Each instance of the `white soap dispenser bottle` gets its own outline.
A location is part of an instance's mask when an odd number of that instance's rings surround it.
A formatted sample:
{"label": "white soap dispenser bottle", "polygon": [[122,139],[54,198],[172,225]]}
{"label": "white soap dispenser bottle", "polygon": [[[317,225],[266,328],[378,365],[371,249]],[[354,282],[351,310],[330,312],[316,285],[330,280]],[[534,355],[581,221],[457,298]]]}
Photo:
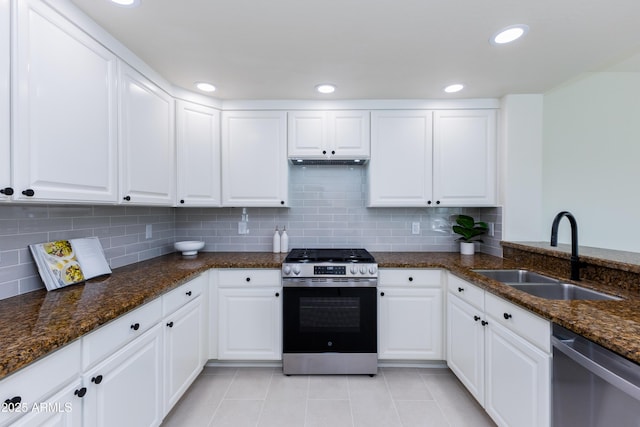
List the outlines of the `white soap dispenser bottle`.
{"label": "white soap dispenser bottle", "polygon": [[283,253],[287,253],[289,250],[289,240],[288,235],[286,230],[286,226],[284,226],[280,238],[280,251]]}
{"label": "white soap dispenser bottle", "polygon": [[279,231],[277,225],[273,236],[273,253],[279,253],[281,248],[280,235]]}

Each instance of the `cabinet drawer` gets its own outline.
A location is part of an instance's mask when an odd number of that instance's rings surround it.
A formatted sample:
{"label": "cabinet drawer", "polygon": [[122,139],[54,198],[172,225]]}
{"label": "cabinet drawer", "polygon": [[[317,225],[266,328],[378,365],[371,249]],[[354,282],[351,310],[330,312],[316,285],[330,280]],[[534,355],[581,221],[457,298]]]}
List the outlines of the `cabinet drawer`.
{"label": "cabinet drawer", "polygon": [[408,286],[413,287],[440,287],[442,271],[435,269],[379,269],[379,286],[383,286],[387,287],[392,286],[400,286],[404,287]]}
{"label": "cabinet drawer", "polygon": [[481,310],[484,310],[484,298],[485,292],[480,288],[449,273],[448,278],[448,291],[459,297],[459,298]]}
{"label": "cabinet drawer", "polygon": [[162,296],[163,309],[162,313],[163,317],[168,315],[187,303],[193,300],[198,296],[202,294],[207,276],[205,273],[188,282]]}
{"label": "cabinet drawer", "polygon": [[82,338],[83,343],[82,350],[82,363],[83,371],[97,362],[112,354],[128,342],[137,337],[156,324],[160,321],[162,312],[161,298],[158,298],[153,301],[142,306],[122,316],[94,331]]}
{"label": "cabinet drawer", "polygon": [[550,322],[532,313],[490,293],[485,294],[485,313],[494,320],[498,322],[538,347],[547,353],[551,353],[550,344],[551,331]]}
{"label": "cabinet drawer", "polygon": [[19,397],[21,406],[16,408],[22,411],[10,412],[0,411],[0,426],[7,425],[10,420],[14,420],[25,412],[30,412],[33,405],[44,401],[75,377],[79,377],[81,370],[81,348],[80,339],[62,348],[2,380],[0,384],[0,399],[4,402],[8,399]]}
{"label": "cabinet drawer", "polygon": [[281,271],[273,269],[225,269],[219,271],[218,276],[219,287],[253,286],[280,286],[281,282]]}

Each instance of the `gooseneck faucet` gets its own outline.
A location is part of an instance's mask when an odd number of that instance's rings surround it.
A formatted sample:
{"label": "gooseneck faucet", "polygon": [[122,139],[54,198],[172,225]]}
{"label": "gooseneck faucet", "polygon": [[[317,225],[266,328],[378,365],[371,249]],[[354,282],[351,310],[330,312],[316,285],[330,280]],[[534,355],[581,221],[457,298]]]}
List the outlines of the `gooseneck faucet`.
{"label": "gooseneck faucet", "polygon": [[554,219],[552,224],[550,245],[557,248],[558,232],[558,227],[561,219],[566,216],[570,223],[571,227],[571,280],[580,281],[580,268],[582,265],[579,259],[578,252],[578,229],[575,217],[569,211],[562,211],[557,214]]}

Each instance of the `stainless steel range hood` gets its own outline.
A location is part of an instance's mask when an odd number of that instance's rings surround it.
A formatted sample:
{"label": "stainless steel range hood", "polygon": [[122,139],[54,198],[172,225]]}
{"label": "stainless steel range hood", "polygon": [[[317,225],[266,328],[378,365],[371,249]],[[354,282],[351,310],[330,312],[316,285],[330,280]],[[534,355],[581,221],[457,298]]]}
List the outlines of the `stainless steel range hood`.
{"label": "stainless steel range hood", "polygon": [[358,166],[363,165],[367,163],[369,159],[322,159],[314,158],[316,159],[293,158],[289,158],[290,163],[293,165],[303,166],[308,165],[347,165]]}

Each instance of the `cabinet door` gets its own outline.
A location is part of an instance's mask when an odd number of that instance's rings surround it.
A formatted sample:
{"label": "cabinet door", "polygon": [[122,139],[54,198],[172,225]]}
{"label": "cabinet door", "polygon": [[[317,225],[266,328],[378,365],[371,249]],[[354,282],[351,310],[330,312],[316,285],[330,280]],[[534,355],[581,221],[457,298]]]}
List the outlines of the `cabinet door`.
{"label": "cabinet door", "polygon": [[324,111],[296,111],[288,113],[288,157],[293,158],[320,159],[328,157],[328,136],[327,113]]}
{"label": "cabinet door", "polygon": [[177,194],[178,206],[221,206],[221,191],[220,114],[218,110],[196,104],[177,100],[176,111],[177,145]]}
{"label": "cabinet door", "polygon": [[488,327],[486,331],[486,389],[485,408],[487,412],[499,426],[512,426],[533,427],[548,426],[550,422],[550,356],[490,318]]}
{"label": "cabinet door", "polygon": [[399,288],[381,288],[377,289],[379,296],[378,303],[379,359],[441,360],[443,356],[442,347],[442,291],[438,289],[417,288],[413,289]]}
{"label": "cabinet door", "polygon": [[463,301],[453,294],[449,292],[447,306],[447,363],[449,367],[481,405],[484,405],[484,382],[485,326],[482,324],[484,313],[471,305]]}
{"label": "cabinet door", "polygon": [[5,200],[9,200],[13,189],[11,183],[10,119],[10,10],[10,0],[0,0],[0,201]]}
{"label": "cabinet door", "polygon": [[221,360],[280,360],[282,356],[282,329],[281,325],[282,311],[280,294],[281,289],[275,288],[255,288],[251,289],[233,288],[219,288],[218,293],[218,326],[219,330],[218,357]]}
{"label": "cabinet door", "polygon": [[173,205],[174,201],[175,176],[174,101],[169,95],[142,75],[120,61],[119,121],[120,125],[119,147],[120,151],[120,201],[126,204],[165,205]]}
{"label": "cabinet door", "polygon": [[358,158],[363,159],[370,159],[370,116],[368,111],[355,111],[334,111],[328,112],[328,131],[332,158],[339,159],[345,158],[350,159]]}
{"label": "cabinet door", "polygon": [[277,111],[239,112],[222,112],[222,193],[224,206],[248,207],[253,206],[286,206],[288,202],[288,172],[286,126],[286,113]]}
{"label": "cabinet door", "polygon": [[173,407],[202,370],[201,355],[203,351],[202,328],[204,315],[201,295],[191,302],[165,318],[165,371],[164,383],[165,397],[165,414]]}
{"label": "cabinet door", "polygon": [[15,199],[43,201],[116,202],[117,196],[116,145],[117,141],[116,92],[116,57],[84,32],[39,0],[17,1],[17,29],[13,102],[14,108],[14,135],[12,147]]}
{"label": "cabinet door", "polygon": [[78,379],[65,387],[51,397],[41,402],[36,402],[30,406],[27,415],[21,418],[11,426],[15,427],[78,427],[82,426],[83,402],[84,397],[82,384],[80,377]]}
{"label": "cabinet door", "polygon": [[434,154],[433,165],[434,199],[442,205],[451,206],[494,206],[496,202],[496,162],[497,152],[496,129],[496,110],[451,110],[449,111],[436,111],[434,117]]}
{"label": "cabinet door", "polygon": [[432,185],[432,113],[428,111],[373,111],[371,115],[371,159],[369,163],[369,207],[386,206],[426,206],[431,203]]}
{"label": "cabinet door", "polygon": [[84,398],[84,425],[100,427],[123,426],[139,427],[160,425],[162,418],[162,333],[161,324],[157,325],[127,345],[90,371],[83,378],[83,383],[88,390]]}

